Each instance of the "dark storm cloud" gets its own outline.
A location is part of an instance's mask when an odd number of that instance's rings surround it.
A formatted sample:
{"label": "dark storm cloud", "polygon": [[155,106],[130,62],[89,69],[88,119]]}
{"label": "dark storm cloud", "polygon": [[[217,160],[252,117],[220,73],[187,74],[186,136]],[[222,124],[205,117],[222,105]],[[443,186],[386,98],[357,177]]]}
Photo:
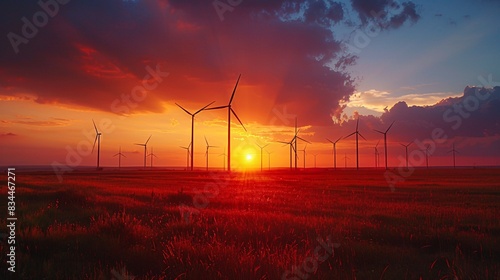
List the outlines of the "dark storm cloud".
{"label": "dark storm cloud", "polygon": [[390,0],[351,0],[353,9],[357,12],[362,23],[367,25],[370,21],[376,23],[382,27],[389,29],[390,28],[398,28],[406,22],[416,23],[420,18],[420,17],[415,4],[411,1],[402,2]]}
{"label": "dark storm cloud", "polygon": [[409,106],[404,102],[400,102],[396,104],[389,110],[381,116],[381,120],[387,123],[395,119],[398,123],[394,129],[400,139],[404,139],[409,141],[426,135],[430,136],[433,129],[438,128],[443,129],[446,134],[449,138],[500,136],[500,87],[490,89],[471,87],[467,87],[464,91],[463,96],[443,100],[436,105],[423,107],[419,106]]}
{"label": "dark storm cloud", "polygon": [[[134,87],[141,85],[146,74],[151,73],[145,67],[171,73],[149,91],[146,99],[138,105],[120,113],[141,111],[160,112],[164,110],[162,103],[177,100],[188,100],[192,102],[207,102],[206,92],[211,94],[210,99],[225,100],[238,73],[243,73],[242,85],[280,85],[272,97],[277,106],[289,103],[294,109],[294,113],[304,115],[308,123],[328,124],[333,111],[337,110],[339,100],[344,100],[354,92],[353,79],[345,69],[356,62],[356,57],[343,55],[341,45],[330,29],[331,25],[344,20],[345,9],[356,9],[360,14],[361,22],[366,20],[366,1],[353,1],[353,8],[335,1],[244,1],[223,13],[223,22],[212,1],[96,1],[70,1],[65,5],[60,4],[58,12],[25,43],[18,44],[18,55],[6,35],[12,32],[22,36],[23,17],[32,22],[34,14],[42,10],[37,1],[8,1],[1,3],[0,32],[5,36],[0,42],[0,84],[5,87],[0,94],[14,95],[18,92],[32,95],[36,102],[74,105],[111,111],[110,105],[128,95]],[[418,17],[411,2],[404,2],[400,12],[387,19],[394,28]],[[386,10],[391,3],[379,1],[377,5]],[[327,62],[336,65],[335,70],[326,66]]]}

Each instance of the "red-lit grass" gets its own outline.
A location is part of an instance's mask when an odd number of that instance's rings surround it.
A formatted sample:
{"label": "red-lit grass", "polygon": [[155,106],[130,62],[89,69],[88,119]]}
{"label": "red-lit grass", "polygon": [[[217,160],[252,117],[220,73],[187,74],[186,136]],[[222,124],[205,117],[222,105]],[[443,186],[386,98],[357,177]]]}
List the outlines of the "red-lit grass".
{"label": "red-lit grass", "polygon": [[[290,172],[275,171],[260,173],[236,173],[229,175],[221,173],[149,171],[105,172],[77,172],[65,175],[63,183],[58,183],[56,177],[51,173],[17,174],[18,256],[17,276],[34,279],[111,279],[115,272],[123,271],[140,279],[281,279],[284,272],[302,264],[305,259],[314,255],[318,237],[324,239],[329,237],[341,246],[324,262],[320,262],[314,272],[307,275],[309,279],[456,279],[498,279],[500,275],[500,224],[499,218],[500,172],[496,170],[418,170],[392,192],[385,181],[382,171],[340,171]],[[192,198],[205,191],[206,207],[197,209]],[[188,224],[180,214],[179,205],[195,211]],[[5,263],[5,254],[0,260]]]}

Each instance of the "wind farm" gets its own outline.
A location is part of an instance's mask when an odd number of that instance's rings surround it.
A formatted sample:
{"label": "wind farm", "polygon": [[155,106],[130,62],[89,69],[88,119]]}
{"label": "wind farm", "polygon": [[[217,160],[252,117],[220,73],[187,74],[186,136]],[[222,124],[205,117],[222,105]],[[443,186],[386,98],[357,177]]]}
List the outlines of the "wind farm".
{"label": "wind farm", "polygon": [[233,280],[391,279],[500,280],[500,51],[500,1],[454,1],[452,6],[443,1],[304,0],[252,1],[45,1],[3,1],[0,10],[4,37],[0,44],[0,165],[3,169],[5,219],[0,220],[0,279]]}

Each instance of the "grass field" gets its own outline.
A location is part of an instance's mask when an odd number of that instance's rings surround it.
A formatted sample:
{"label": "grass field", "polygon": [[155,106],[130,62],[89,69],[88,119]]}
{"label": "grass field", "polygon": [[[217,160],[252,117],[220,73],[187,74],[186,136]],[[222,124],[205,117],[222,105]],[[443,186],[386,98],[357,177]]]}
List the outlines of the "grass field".
{"label": "grass field", "polygon": [[[500,171],[493,169],[444,170],[417,170],[392,192],[385,179],[383,170],[310,171],[294,173],[281,171],[239,173],[163,171],[130,171],[74,172],[65,175],[62,183],[50,172],[16,172],[17,244],[15,277],[21,279],[500,279]],[[6,253],[1,254],[2,267],[6,262]],[[6,242],[2,242],[2,252],[7,252]],[[4,266],[0,275],[10,275]],[[3,218],[1,226],[5,230],[6,224]]]}

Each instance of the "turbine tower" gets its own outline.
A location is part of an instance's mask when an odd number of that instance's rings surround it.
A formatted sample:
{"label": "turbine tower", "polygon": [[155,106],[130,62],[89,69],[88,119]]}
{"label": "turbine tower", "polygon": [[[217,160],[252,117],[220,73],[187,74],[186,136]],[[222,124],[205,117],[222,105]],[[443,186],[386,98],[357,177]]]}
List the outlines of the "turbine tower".
{"label": "turbine tower", "polygon": [[135,145],[143,146],[144,148],[144,168],[146,168],[146,164],[147,150],[147,144],[149,141],[152,135],[150,135],[146,142],[143,144],[135,143]]}
{"label": "turbine tower", "polygon": [[188,114],[191,116],[191,144],[190,142],[191,148],[191,171],[193,170],[194,152],[194,122],[195,116],[209,106],[215,102],[216,101],[214,101],[210,103],[197,111],[193,113],[192,113],[188,111],[180,105],[176,103],[175,104]]}
{"label": "turbine tower", "polygon": [[289,145],[290,155],[289,164],[290,162],[290,170],[292,170],[293,169],[292,164],[293,160],[292,162],[292,150],[295,151],[294,144],[293,146],[294,142],[295,136],[290,142],[278,141],[276,142],[281,143],[282,143],[286,145]]}
{"label": "turbine tower", "polygon": [[344,138],[344,139],[349,137],[353,135],[355,135],[356,147],[356,169],[359,170],[359,155],[358,140],[358,136],[360,136],[365,140],[367,139],[360,134],[358,129],[359,125],[359,118],[358,116],[356,127],[356,131],[355,131]]}
{"label": "turbine tower", "polygon": [[93,147],[92,152],[92,154],[95,147],[95,146],[97,140],[98,145],[97,156],[97,169],[101,168],[100,167],[100,140],[102,133],[98,131],[98,130],[94,121],[93,119],[92,121],[95,129],[96,135],[96,136]]}
{"label": "turbine tower", "polygon": [[316,170],[316,158],[318,154],[313,154],[314,158],[314,167]]}
{"label": "turbine tower", "polygon": [[260,146],[259,144],[255,144],[260,148],[260,158],[261,170],[262,173],[263,169],[263,149],[269,145],[270,144],[263,145],[265,146]]}
{"label": "turbine tower", "polygon": [[380,141],[379,140],[374,148],[375,160],[375,168],[378,168],[379,166],[379,155],[378,146]]}
{"label": "turbine tower", "polygon": [[179,147],[186,150],[187,152],[187,162],[186,171],[189,170],[189,166],[190,152],[191,142],[187,147],[181,146]]}
{"label": "turbine tower", "polygon": [[118,156],[119,160],[119,165],[118,167],[120,170],[121,166],[121,157],[126,157],[121,151],[121,147],[120,145],[119,151],[120,152],[116,154],[112,157]]}
{"label": "turbine tower", "polygon": [[205,110],[213,110],[227,108],[228,110],[228,143],[227,148],[228,146],[227,157],[227,168],[229,173],[231,171],[231,167],[230,163],[231,159],[231,144],[230,146],[231,138],[231,114],[233,114],[236,118],[245,131],[247,131],[243,124],[235,112],[232,108],[232,103],[238,84],[241,77],[241,73],[238,78],[234,88],[228,104],[227,105],[208,108]]}
{"label": "turbine tower", "polygon": [[347,153],[346,152],[344,157],[345,161],[345,170],[347,167],[347,159],[349,159],[349,157],[347,157]]}
{"label": "turbine tower", "polygon": [[209,148],[215,148],[218,146],[210,146],[206,137],[203,138],[205,138],[206,146],[206,151],[205,155],[206,159],[206,171],[208,171],[209,155]]}
{"label": "turbine tower", "polygon": [[393,121],[389,127],[384,132],[377,130],[373,130],[384,135],[384,144],[385,162],[385,168],[387,171],[388,167],[388,160],[387,143],[387,134],[389,130],[390,130],[393,125],[395,121]]}
{"label": "turbine tower", "polygon": [[326,140],[327,140],[331,143],[333,144],[333,157],[334,165],[334,169],[337,169],[337,165],[336,162],[337,164],[336,155],[336,146],[337,142],[341,140],[342,138],[343,137],[339,137],[336,141],[332,141],[327,138]]}
{"label": "turbine tower", "polygon": [[411,142],[406,145],[400,143],[404,148],[405,146],[406,161],[406,167],[408,170],[408,148],[412,143],[413,145],[413,141]]}
{"label": "turbine tower", "polygon": [[456,158],[455,154],[458,153],[459,153],[455,148],[455,143],[453,143],[452,150],[448,151],[448,153],[452,152],[453,158],[453,167],[455,170],[456,166]]}

